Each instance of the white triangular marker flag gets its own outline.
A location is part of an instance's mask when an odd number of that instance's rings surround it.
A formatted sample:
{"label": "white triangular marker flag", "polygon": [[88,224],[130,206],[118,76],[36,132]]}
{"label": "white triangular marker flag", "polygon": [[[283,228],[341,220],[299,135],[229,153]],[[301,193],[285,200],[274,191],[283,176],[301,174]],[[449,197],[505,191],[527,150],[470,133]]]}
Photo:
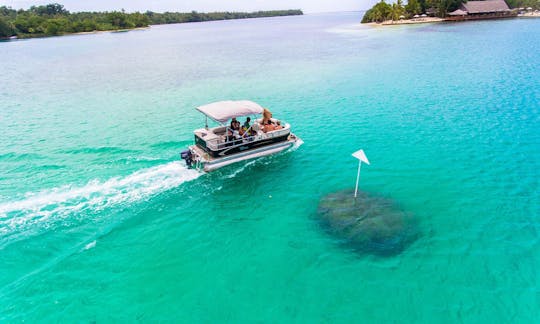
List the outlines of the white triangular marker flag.
{"label": "white triangular marker flag", "polygon": [[357,151],[352,154],[352,156],[369,165],[370,163],[365,154],[363,150],[362,149],[358,151]]}
{"label": "white triangular marker flag", "polygon": [[357,195],[359,182],[360,175],[361,163],[363,162],[369,165],[370,164],[363,150],[362,149],[358,151],[356,151],[351,155],[359,160],[357,177],[356,182],[356,184],[354,196],[356,199]]}

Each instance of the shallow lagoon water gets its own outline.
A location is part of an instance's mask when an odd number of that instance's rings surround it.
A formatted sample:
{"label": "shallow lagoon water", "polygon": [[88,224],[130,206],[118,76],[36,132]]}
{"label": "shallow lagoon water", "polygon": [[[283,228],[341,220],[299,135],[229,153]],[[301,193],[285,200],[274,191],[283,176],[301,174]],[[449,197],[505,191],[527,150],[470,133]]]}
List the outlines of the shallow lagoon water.
{"label": "shallow lagoon water", "polygon": [[[540,317],[538,294],[539,245],[540,89],[540,19],[523,19],[379,28],[358,27],[360,12],[162,26],[134,32],[59,37],[0,43],[0,132],[0,321],[131,321],[136,320],[304,322],[396,321],[447,322],[533,322]],[[220,99],[247,99],[259,102],[290,123],[305,143],[297,150],[200,175],[183,168],[177,153],[192,141],[191,131],[205,122],[193,107]],[[421,236],[398,255],[384,256],[357,253],[323,230],[314,217],[321,197],[354,186],[357,162],[349,154],[363,147],[372,164],[362,169],[361,190],[389,198],[416,218]]]}

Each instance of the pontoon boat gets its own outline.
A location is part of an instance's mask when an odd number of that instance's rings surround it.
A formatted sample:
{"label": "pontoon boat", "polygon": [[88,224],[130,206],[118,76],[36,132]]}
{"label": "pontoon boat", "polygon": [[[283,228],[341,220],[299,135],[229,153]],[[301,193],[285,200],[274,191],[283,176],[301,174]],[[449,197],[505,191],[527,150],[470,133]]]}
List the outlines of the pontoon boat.
{"label": "pontoon boat", "polygon": [[[276,153],[285,150],[301,140],[291,133],[290,125],[272,117],[270,112],[253,101],[242,100],[244,101],[221,101],[197,107],[200,112],[206,115],[206,127],[194,131],[195,143],[180,155],[185,161],[187,166],[208,172],[212,171],[230,164]],[[249,127],[238,130],[233,128],[231,124],[226,124],[234,118],[248,117],[252,118]],[[217,122],[220,126],[208,128],[208,118]]]}

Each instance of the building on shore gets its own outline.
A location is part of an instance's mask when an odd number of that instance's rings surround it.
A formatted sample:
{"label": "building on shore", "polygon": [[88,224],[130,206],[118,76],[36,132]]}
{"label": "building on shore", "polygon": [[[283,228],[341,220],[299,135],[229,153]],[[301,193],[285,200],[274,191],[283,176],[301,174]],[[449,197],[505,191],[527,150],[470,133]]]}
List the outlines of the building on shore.
{"label": "building on shore", "polygon": [[517,13],[509,8],[504,0],[487,0],[483,1],[469,1],[460,5],[458,9],[452,12],[448,13],[446,20],[454,21],[465,20],[470,20],[489,19],[500,18],[515,17]]}

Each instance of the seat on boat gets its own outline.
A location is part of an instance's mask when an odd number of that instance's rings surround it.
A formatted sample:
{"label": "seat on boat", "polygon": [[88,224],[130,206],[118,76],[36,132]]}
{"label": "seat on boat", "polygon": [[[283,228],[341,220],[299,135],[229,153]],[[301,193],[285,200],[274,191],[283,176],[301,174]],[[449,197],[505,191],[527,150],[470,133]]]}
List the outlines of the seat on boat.
{"label": "seat on boat", "polygon": [[210,131],[217,135],[224,135],[226,132],[226,128],[228,127],[224,126],[221,126],[217,127],[210,129]]}

